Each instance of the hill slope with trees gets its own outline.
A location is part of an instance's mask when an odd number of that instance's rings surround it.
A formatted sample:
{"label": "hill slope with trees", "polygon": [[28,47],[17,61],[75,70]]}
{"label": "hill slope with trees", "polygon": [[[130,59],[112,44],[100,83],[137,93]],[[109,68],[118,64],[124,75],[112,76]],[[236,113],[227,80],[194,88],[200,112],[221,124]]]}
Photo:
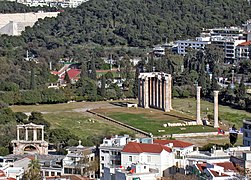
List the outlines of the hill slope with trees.
{"label": "hill slope with trees", "polygon": [[[56,79],[49,74],[48,62],[52,62],[53,66],[57,68],[58,63],[60,59],[66,59],[79,62],[82,66],[82,74],[88,75],[91,66],[97,69],[102,68],[103,63],[100,57],[105,56],[104,47],[148,47],[163,42],[168,38],[168,41],[186,38],[194,37],[199,34],[202,28],[233,26],[240,25],[246,21],[251,13],[247,0],[196,0],[192,2],[187,0],[178,1],[172,0],[129,0],[125,1],[121,0],[91,0],[76,8],[66,9],[56,18],[47,18],[40,20],[32,27],[27,27],[20,37],[13,37],[2,35],[0,39],[0,60],[1,64],[0,69],[0,95],[1,99],[10,104],[23,103],[28,104],[53,102],[54,103],[67,101],[68,99],[61,95],[72,91],[72,89],[58,90],[60,92],[49,92],[46,85]],[[27,49],[31,55],[35,57],[39,63],[29,62],[24,61]],[[92,83],[96,88],[96,79],[89,76],[93,79],[79,83],[79,85]],[[126,57],[130,50],[122,49],[117,55]],[[37,96],[37,89],[42,90],[43,96]],[[85,95],[87,90],[82,89],[80,94]],[[55,99],[47,98],[47,93]],[[93,88],[91,92],[96,93],[97,89]],[[7,8],[6,12],[10,10],[10,6],[6,6]],[[31,95],[39,99],[32,98],[28,99]],[[11,9],[12,13],[19,10]],[[36,91],[32,94],[28,90]],[[54,94],[59,95],[56,99]],[[10,95],[6,96],[7,91]]]}

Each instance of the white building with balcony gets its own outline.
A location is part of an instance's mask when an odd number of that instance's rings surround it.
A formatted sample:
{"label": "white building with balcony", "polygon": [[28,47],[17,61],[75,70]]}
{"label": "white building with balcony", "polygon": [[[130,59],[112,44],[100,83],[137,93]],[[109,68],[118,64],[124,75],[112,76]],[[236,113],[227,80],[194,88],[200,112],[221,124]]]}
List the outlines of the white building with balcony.
{"label": "white building with balcony", "polygon": [[[81,141],[80,141],[78,146],[76,147],[71,147],[66,150],[68,150],[68,154],[66,156],[63,160],[63,173],[64,175],[73,174],[80,175],[84,175],[91,178],[95,178],[95,171],[93,170],[88,169],[92,164],[95,160],[95,153],[96,147],[84,147],[81,145]],[[84,169],[87,168],[88,170]]]}
{"label": "white building with balcony", "polygon": [[196,37],[196,40],[181,40],[177,41],[177,50],[178,54],[183,55],[183,56],[187,54],[187,49],[190,48],[197,50],[202,50],[206,47],[204,46],[211,44],[210,39],[210,37]]}
{"label": "white building with balcony", "polygon": [[251,146],[251,120],[243,120],[243,129],[242,127],[243,135],[243,145],[246,146]]}
{"label": "white building with balcony", "polygon": [[236,48],[236,56],[237,60],[250,60],[251,58],[251,41],[246,41],[248,42],[244,42],[239,44],[238,45]]}
{"label": "white building with balcony", "polygon": [[120,136],[116,135],[116,136],[108,138],[104,138],[102,143],[99,148],[100,152],[100,176],[101,178],[104,177],[104,168],[110,168],[111,173],[115,174],[115,168],[119,167],[121,164],[121,152],[124,147],[131,139],[129,136],[129,135]]}
{"label": "white building with balcony", "polygon": [[123,149],[121,153],[121,166],[124,167],[130,167],[132,163],[136,164],[139,163],[147,165],[150,168],[158,173],[158,177],[160,177],[164,176],[164,174],[168,173],[170,167],[174,166],[174,154],[172,153],[172,149],[166,146],[158,144],[149,144],[143,143],[129,142]]}

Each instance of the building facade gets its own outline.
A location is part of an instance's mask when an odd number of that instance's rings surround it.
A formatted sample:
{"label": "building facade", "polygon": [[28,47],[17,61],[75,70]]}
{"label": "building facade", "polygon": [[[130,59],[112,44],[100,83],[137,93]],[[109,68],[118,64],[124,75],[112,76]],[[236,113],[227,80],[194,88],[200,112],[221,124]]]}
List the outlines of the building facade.
{"label": "building facade", "polygon": [[251,120],[243,120],[243,129],[242,127],[243,135],[243,145],[246,146],[251,146]]}

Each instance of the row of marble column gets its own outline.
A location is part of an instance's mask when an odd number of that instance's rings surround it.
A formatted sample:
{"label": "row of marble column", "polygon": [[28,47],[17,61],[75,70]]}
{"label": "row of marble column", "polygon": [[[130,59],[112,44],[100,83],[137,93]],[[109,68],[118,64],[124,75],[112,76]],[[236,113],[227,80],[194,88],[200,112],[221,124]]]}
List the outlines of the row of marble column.
{"label": "row of marble column", "polygon": [[170,77],[147,77],[147,76],[143,78],[139,78],[138,97],[138,105],[144,108],[150,108],[148,107],[159,109],[166,111],[170,111],[171,107],[171,90],[170,92],[171,86],[171,82]]}
{"label": "row of marble column", "polygon": [[[40,129],[41,129],[41,141],[44,141],[44,128],[34,128],[30,129],[29,127],[25,127],[25,139],[23,140],[28,141],[29,141],[29,130],[32,130],[33,132],[33,141],[38,141],[37,134],[37,130]],[[23,128],[17,127],[17,140],[20,141],[20,129],[24,129]]]}
{"label": "row of marble column", "polygon": [[[196,107],[196,120],[198,125],[202,125],[201,115],[200,110],[201,112],[200,100],[201,86],[197,86],[197,96],[196,100],[197,98]],[[219,91],[214,91],[214,127],[217,128],[219,127],[218,116],[218,95]]]}

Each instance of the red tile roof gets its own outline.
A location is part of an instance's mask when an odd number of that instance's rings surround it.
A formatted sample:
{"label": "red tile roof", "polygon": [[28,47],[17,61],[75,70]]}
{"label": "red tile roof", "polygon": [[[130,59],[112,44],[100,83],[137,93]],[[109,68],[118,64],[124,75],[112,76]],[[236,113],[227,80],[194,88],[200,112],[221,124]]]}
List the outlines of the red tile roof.
{"label": "red tile roof", "polygon": [[123,148],[122,152],[137,153],[141,153],[145,152],[152,153],[160,153],[164,150],[170,153],[171,152],[173,151],[168,147],[158,144],[150,144],[142,143],[130,142]]}
{"label": "red tile roof", "polygon": [[194,145],[190,143],[177,140],[161,140],[158,139],[154,140],[154,143],[160,144],[162,145],[166,145],[170,143],[173,143],[173,147],[185,148],[186,147],[192,146]]}
{"label": "red tile roof", "polygon": [[218,171],[213,171],[215,170],[208,169],[208,171],[210,171],[213,175],[215,177],[228,177],[229,175],[222,173],[221,172],[221,176]]}
{"label": "red tile roof", "polygon": [[205,167],[206,169],[207,164],[205,163],[201,163],[203,164],[196,164],[196,166],[200,172],[204,172]]}
{"label": "red tile roof", "polygon": [[0,170],[0,177],[5,177],[5,175],[4,171]]}
{"label": "red tile roof", "polygon": [[[76,79],[76,78],[79,74],[80,76],[81,70],[77,69],[69,69],[71,70],[67,71],[68,74],[70,79]],[[61,79],[64,79],[65,73],[61,76]]]}
{"label": "red tile roof", "polygon": [[246,41],[248,42],[244,42],[237,45],[239,46],[246,46],[251,45],[251,41]]}
{"label": "red tile roof", "polygon": [[213,163],[216,165],[220,166],[224,168],[224,171],[235,171],[236,172],[237,171],[232,162],[224,162],[220,163]]}

